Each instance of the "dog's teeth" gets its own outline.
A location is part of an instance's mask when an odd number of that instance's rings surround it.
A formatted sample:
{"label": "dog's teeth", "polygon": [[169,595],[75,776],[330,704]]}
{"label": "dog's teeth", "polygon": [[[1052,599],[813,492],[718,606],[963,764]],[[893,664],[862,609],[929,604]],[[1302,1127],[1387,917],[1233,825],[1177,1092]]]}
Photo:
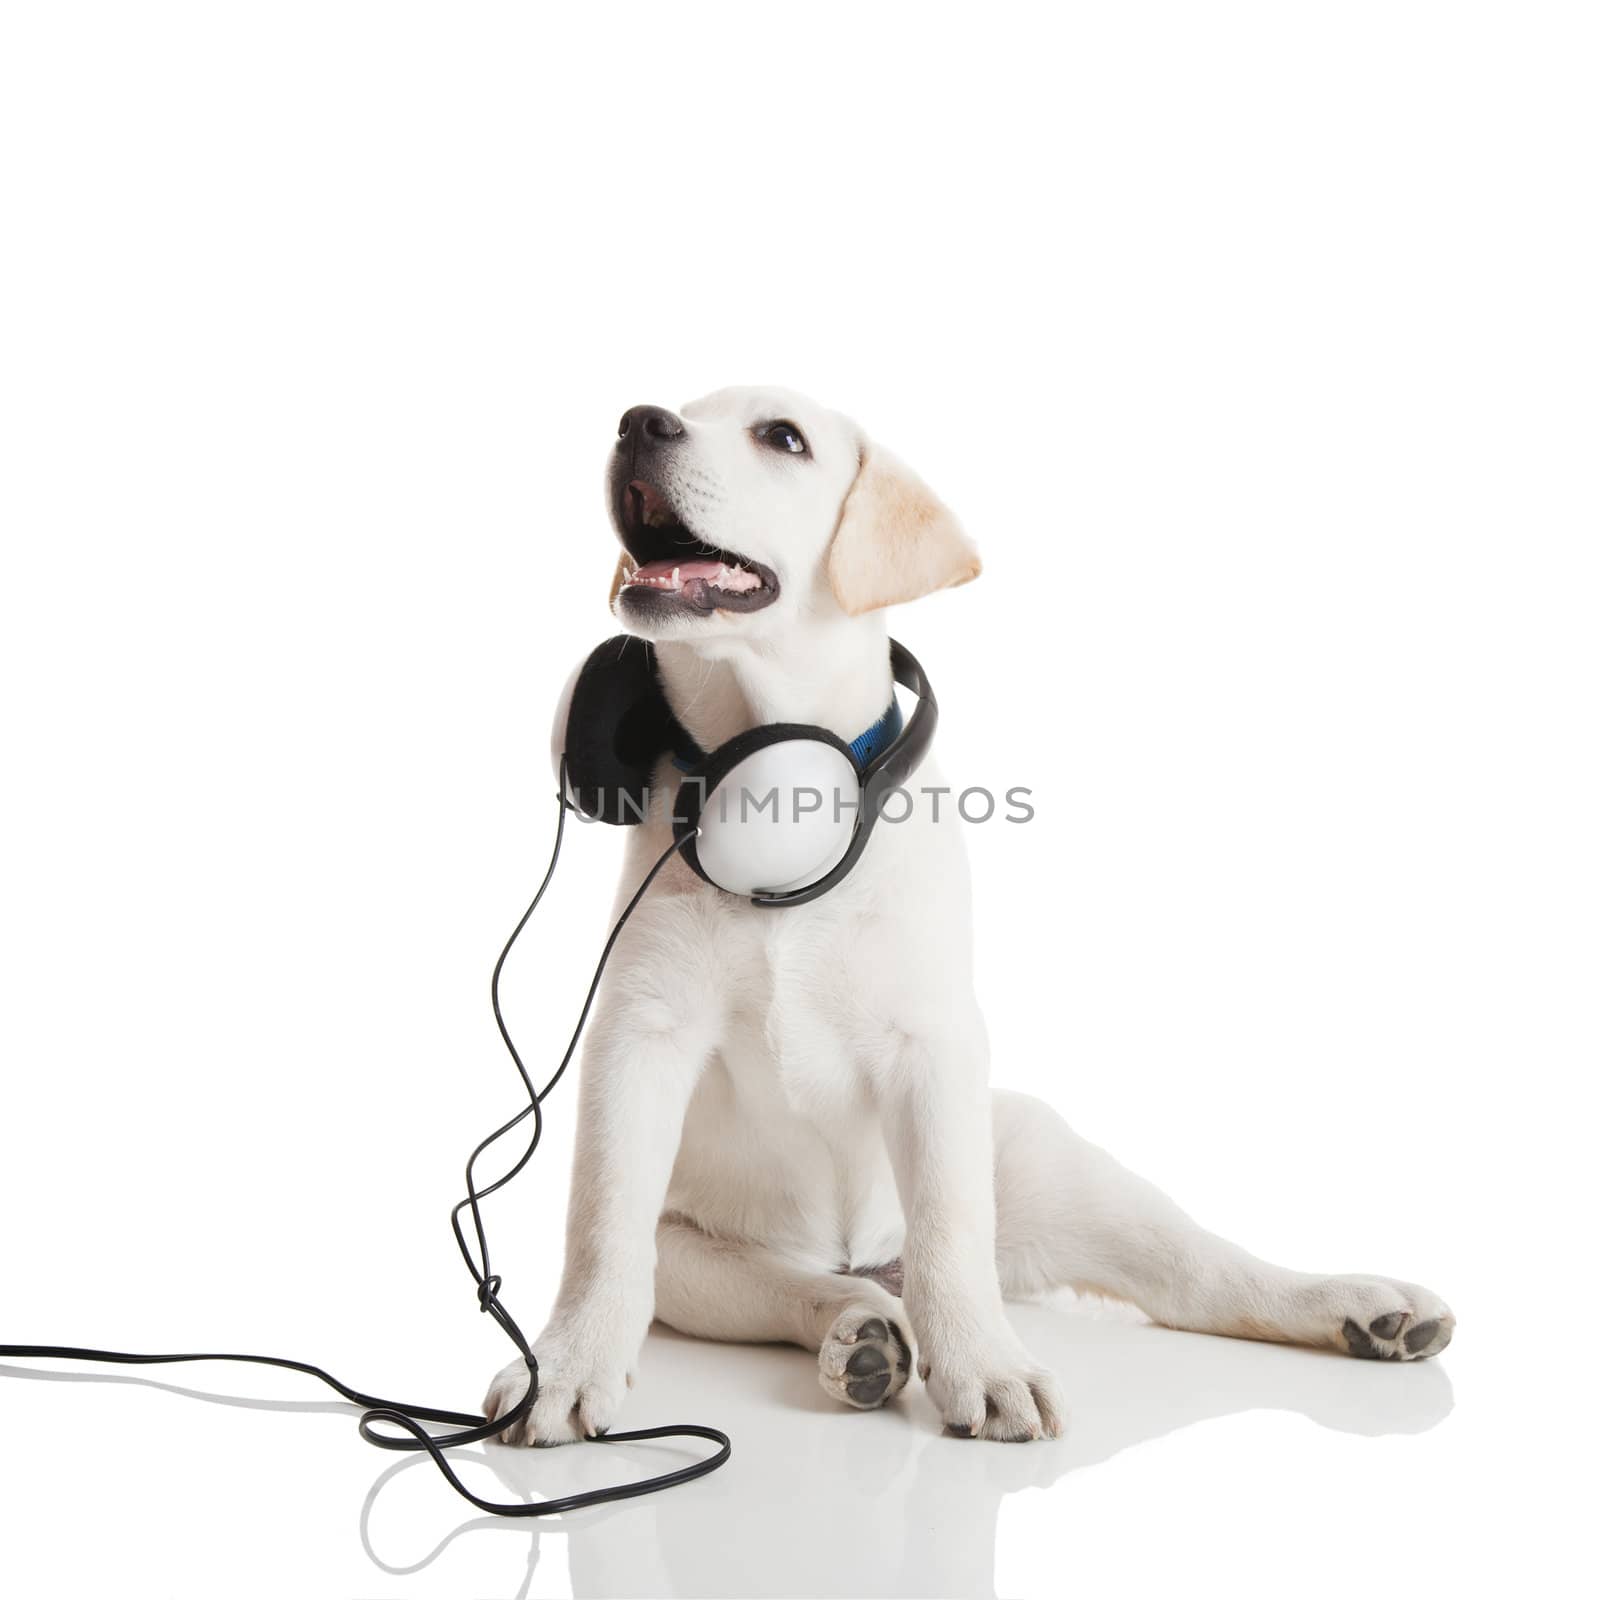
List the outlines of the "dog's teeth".
{"label": "dog's teeth", "polygon": [[680,576],[680,568],[674,567],[671,576],[671,585],[675,588],[679,586],[681,581]]}

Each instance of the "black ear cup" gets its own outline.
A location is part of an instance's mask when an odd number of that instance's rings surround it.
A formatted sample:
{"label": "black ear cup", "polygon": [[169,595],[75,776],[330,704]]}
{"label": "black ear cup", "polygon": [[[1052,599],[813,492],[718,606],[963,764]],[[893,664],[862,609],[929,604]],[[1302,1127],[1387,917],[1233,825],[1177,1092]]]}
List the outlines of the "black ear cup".
{"label": "black ear cup", "polygon": [[610,824],[638,824],[644,817],[651,776],[661,753],[689,743],[662,692],[650,643],[620,634],[597,647],[584,662],[573,686],[564,729],[557,727],[557,747],[565,753],[570,799],[587,815]]}

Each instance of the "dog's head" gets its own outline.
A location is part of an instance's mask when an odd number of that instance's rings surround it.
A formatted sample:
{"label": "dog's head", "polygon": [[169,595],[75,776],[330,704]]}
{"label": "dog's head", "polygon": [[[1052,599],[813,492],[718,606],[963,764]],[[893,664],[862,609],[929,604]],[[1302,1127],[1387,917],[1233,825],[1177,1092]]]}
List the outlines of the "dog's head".
{"label": "dog's head", "polygon": [[790,391],[736,387],[723,390],[673,412],[657,406],[634,406],[621,419],[608,482],[612,518],[624,551],[613,579],[612,608],[626,630],[649,639],[716,640],[765,635],[790,620],[822,614],[856,616],[971,580],[981,569],[976,552],[950,512],[908,468],[865,438],[855,424]]}

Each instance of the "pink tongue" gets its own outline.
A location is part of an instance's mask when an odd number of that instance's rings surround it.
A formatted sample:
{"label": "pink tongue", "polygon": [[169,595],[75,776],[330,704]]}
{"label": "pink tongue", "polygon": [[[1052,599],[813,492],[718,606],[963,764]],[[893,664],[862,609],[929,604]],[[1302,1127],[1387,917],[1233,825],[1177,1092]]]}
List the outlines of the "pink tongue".
{"label": "pink tongue", "polygon": [[680,580],[697,578],[712,582],[723,569],[722,563],[706,559],[678,562],[669,559],[648,563],[638,568],[635,576],[646,579],[670,578],[676,569]]}

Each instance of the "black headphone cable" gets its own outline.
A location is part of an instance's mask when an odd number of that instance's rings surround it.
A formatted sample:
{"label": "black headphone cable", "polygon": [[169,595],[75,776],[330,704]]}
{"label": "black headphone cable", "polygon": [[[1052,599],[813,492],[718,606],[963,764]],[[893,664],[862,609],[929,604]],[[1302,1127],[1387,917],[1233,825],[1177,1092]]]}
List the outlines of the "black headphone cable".
{"label": "black headphone cable", "polygon": [[[465,1169],[466,1195],[451,1211],[451,1227],[464,1262],[477,1285],[478,1304],[507,1334],[528,1367],[529,1390],[512,1410],[492,1421],[477,1415],[386,1400],[351,1388],[318,1366],[289,1358],[229,1353],[143,1354],[57,1345],[0,1343],[0,1357],[66,1359],[135,1365],[223,1361],[273,1366],[309,1374],[364,1410],[358,1425],[361,1436],[379,1449],[428,1452],[451,1487],[484,1512],[507,1517],[548,1516],[645,1494],[691,1481],[720,1468],[731,1456],[731,1440],[718,1429],[696,1424],[676,1424],[590,1436],[613,1444],[668,1438],[699,1438],[718,1445],[716,1452],[673,1471],[635,1481],[533,1502],[498,1503],[481,1498],[464,1485],[443,1452],[495,1437],[526,1416],[538,1395],[538,1366],[531,1345],[499,1297],[502,1277],[492,1272],[480,1202],[501,1189],[527,1165],[539,1145],[543,1130],[542,1102],[561,1080],[576,1050],[611,952],[630,917],[665,865],[694,835],[676,840],[655,860],[611,929],[591,978],[577,1021],[558,1066],[542,1089],[537,1089],[512,1040],[500,1007],[499,983],[506,960],[550,884],[560,856],[569,801],[563,759],[556,834],[550,859],[537,891],[503,946],[491,976],[491,1002],[497,1029],[527,1092],[528,1104],[473,1148]],[[531,1116],[533,1133],[513,1166],[482,1188],[476,1186],[475,1167],[481,1154]],[[458,1430],[435,1435],[422,1426],[427,1421]],[[462,1226],[462,1211],[470,1212],[472,1241]],[[402,1435],[380,1431],[376,1425],[387,1423],[404,1431]]]}

